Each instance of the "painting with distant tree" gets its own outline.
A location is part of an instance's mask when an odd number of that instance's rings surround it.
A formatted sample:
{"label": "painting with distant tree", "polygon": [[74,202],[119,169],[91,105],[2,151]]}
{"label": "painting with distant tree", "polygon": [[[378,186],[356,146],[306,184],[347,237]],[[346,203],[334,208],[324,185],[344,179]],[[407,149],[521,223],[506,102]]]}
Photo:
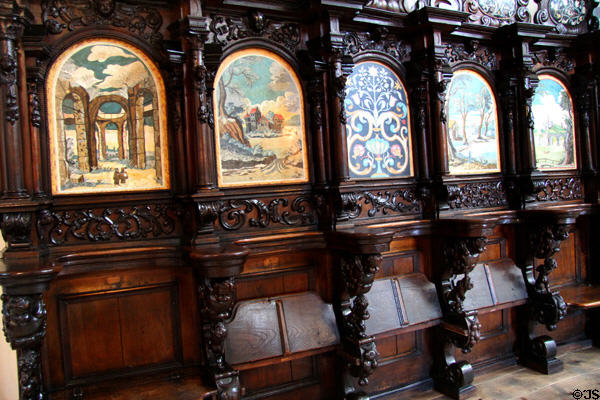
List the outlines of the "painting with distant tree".
{"label": "painting with distant tree", "polygon": [[573,108],[571,98],[565,86],[557,79],[549,75],[541,75],[532,103],[532,112],[534,123],[534,138],[537,168],[541,170],[553,170],[572,169],[576,168],[576,160],[574,144],[574,125]]}
{"label": "painting with distant tree", "polygon": [[496,104],[492,90],[486,80],[474,71],[466,70],[460,70],[455,72],[449,86],[446,98],[447,135],[449,170],[452,175],[491,173],[500,171],[497,114]]}
{"label": "painting with distant tree", "polygon": [[51,160],[52,190],[54,194],[68,194],[169,189],[169,179],[164,84],[156,67],[146,55],[127,43],[110,39],[94,39],[81,42],[67,49],[53,64],[48,76],[46,90],[48,105]]}
{"label": "painting with distant tree", "polygon": [[308,168],[305,138],[303,98],[299,81],[291,67],[284,59],[271,52],[260,49],[246,49],[228,56],[222,63],[215,78],[215,124],[218,182],[221,187],[225,187],[290,183],[300,183],[308,181]]}

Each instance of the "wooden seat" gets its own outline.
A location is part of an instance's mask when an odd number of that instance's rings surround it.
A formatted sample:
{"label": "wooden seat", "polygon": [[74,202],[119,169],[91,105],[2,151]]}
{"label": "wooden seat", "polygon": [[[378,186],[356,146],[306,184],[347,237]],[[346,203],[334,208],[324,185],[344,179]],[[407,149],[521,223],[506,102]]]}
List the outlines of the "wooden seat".
{"label": "wooden seat", "polygon": [[595,285],[580,284],[576,285],[572,285],[559,288],[560,294],[569,307],[581,309],[590,309],[600,307],[600,285]]}

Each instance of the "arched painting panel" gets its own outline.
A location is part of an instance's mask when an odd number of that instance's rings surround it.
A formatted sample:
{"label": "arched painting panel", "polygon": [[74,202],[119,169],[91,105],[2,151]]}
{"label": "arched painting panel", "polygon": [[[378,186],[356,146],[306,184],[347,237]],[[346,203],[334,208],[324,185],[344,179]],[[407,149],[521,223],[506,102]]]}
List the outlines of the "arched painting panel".
{"label": "arched painting panel", "polygon": [[479,73],[466,69],[454,72],[446,98],[448,164],[449,172],[453,175],[465,175],[491,173],[500,172],[500,161],[497,110],[496,101],[492,90],[487,81]]}
{"label": "arched painting panel", "polygon": [[[168,155],[165,90],[163,81],[155,64],[140,50],[124,42],[111,39],[91,39],[73,45],[60,55],[49,71],[46,88],[48,108],[52,188],[53,194],[75,194],[105,192],[143,191],[166,189],[170,187]],[[137,100],[140,96],[153,99],[149,103]]]}
{"label": "arched painting panel", "polygon": [[300,82],[290,64],[274,53],[263,49],[251,48],[235,52],[224,59],[216,74],[214,100],[216,147],[218,182],[220,187],[235,187],[261,185],[303,183],[309,181],[303,98]]}
{"label": "arched painting panel", "polygon": [[364,61],[356,64],[346,83],[345,107],[349,173],[351,177],[357,179],[368,179],[409,177],[413,175],[413,161],[411,151],[411,143],[409,109],[406,90],[400,79],[389,67],[374,61]]}
{"label": "arched painting panel", "polygon": [[532,103],[532,112],[534,123],[534,138],[536,158],[536,165],[539,170],[567,170],[576,168],[576,162],[575,139],[573,106],[571,97],[563,83],[551,75],[541,75]]}

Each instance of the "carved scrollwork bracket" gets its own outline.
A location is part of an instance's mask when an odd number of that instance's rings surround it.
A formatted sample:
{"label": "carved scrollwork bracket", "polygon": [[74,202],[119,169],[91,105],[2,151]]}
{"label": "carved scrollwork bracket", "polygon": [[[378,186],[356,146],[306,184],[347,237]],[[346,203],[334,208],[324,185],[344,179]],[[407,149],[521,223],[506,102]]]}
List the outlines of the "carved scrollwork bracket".
{"label": "carved scrollwork bracket", "polygon": [[19,379],[19,400],[37,400],[45,398],[43,383],[40,351],[46,332],[46,310],[42,295],[48,287],[49,283],[57,274],[59,270],[51,268],[12,275],[8,272],[0,273],[0,284],[3,288],[2,303],[3,329],[6,340],[17,353],[17,363]]}
{"label": "carved scrollwork bracket", "polygon": [[370,291],[376,274],[381,266],[382,260],[381,253],[389,249],[389,245],[393,232],[345,231],[338,231],[330,234],[329,239],[331,246],[335,250],[340,283],[335,303],[336,314],[342,338],[343,354],[345,363],[344,384],[345,395],[347,399],[361,398],[365,394],[355,388],[354,379],[358,379],[358,386],[364,386],[368,384],[368,378],[377,367],[379,354],[376,348],[374,337],[367,335],[366,330],[366,322],[369,318],[368,305],[366,294]]}
{"label": "carved scrollwork bracket", "polygon": [[32,217],[31,213],[22,212],[18,213],[6,213],[1,215],[0,228],[5,239],[11,251],[23,248],[27,248],[31,246],[32,222]]}
{"label": "carved scrollwork bracket", "polygon": [[[556,358],[556,342],[547,335],[535,337],[535,326],[539,323],[543,324],[550,330],[556,329],[558,322],[566,316],[567,310],[566,304],[558,291],[551,290],[549,283],[549,275],[558,265],[552,257],[559,252],[561,243],[568,238],[568,226],[574,223],[576,218],[580,211],[574,210],[523,210],[521,216],[527,228],[523,229],[518,240],[521,245],[518,264],[523,273],[528,293],[528,316],[521,327],[519,338],[516,348],[520,363],[537,371],[548,374],[562,370],[562,362]],[[535,265],[535,259],[542,259],[542,263]]]}
{"label": "carved scrollwork bracket", "polygon": [[221,247],[216,246],[199,249],[193,248],[188,251],[189,261],[195,273],[198,284],[198,297],[200,312],[202,320],[203,343],[205,353],[206,367],[211,375],[217,388],[217,395],[219,400],[239,400],[242,395],[238,371],[233,369],[226,361],[225,346],[227,335],[227,323],[231,318],[236,299],[235,277],[239,276],[249,251],[239,246]]}
{"label": "carved scrollwork bracket", "polygon": [[439,332],[441,336],[440,351],[432,371],[432,375],[436,389],[449,396],[457,398],[473,389],[472,383],[474,376],[472,366],[466,361],[457,361],[454,357],[454,350],[457,346],[464,353],[469,352],[480,339],[481,324],[479,322],[476,310],[466,310],[464,304],[467,292],[473,288],[473,283],[469,275],[475,267],[479,256],[485,249],[487,241],[486,237],[491,231],[491,227],[486,221],[472,220],[438,220],[439,261],[438,270],[435,274],[437,286],[443,312],[443,319]]}

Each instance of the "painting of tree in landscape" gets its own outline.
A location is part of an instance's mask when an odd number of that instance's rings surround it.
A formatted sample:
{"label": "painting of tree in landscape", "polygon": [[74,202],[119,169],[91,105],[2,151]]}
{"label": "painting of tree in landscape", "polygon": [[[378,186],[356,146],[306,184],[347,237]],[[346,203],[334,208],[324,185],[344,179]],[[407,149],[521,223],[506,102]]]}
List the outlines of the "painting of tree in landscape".
{"label": "painting of tree in landscape", "polygon": [[56,194],[66,194],[167,189],[169,185],[168,154],[166,137],[165,96],[164,84],[155,66],[147,56],[135,48],[123,42],[109,39],[95,39],[78,43],[64,52],[53,65],[48,77],[46,90],[48,105],[52,171],[52,191]]}
{"label": "painting of tree in landscape", "polygon": [[534,121],[534,138],[537,168],[541,170],[551,170],[572,169],[576,168],[576,158],[574,146],[574,123],[573,108],[571,98],[565,86],[557,79],[549,75],[541,75],[532,103],[532,113]]}
{"label": "painting of tree in landscape", "polygon": [[348,78],[346,84],[345,110],[347,123],[347,142],[350,176],[354,178],[383,178],[412,176],[412,169],[410,127],[407,95],[402,83],[392,70],[380,63],[370,61],[357,64]]}
{"label": "painting of tree in landscape", "polygon": [[248,49],[234,53],[226,58],[221,65],[215,79],[215,125],[218,175],[219,186],[223,187],[307,182],[308,178],[308,167],[306,149],[303,101],[300,83],[290,65],[280,57],[268,51],[260,49]]}
{"label": "painting of tree in landscape", "polygon": [[460,70],[455,72],[449,86],[446,98],[447,132],[447,137],[449,168],[450,173],[456,175],[500,172],[497,114],[496,104],[492,90],[484,78],[475,72],[468,70]]}

